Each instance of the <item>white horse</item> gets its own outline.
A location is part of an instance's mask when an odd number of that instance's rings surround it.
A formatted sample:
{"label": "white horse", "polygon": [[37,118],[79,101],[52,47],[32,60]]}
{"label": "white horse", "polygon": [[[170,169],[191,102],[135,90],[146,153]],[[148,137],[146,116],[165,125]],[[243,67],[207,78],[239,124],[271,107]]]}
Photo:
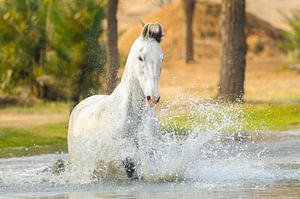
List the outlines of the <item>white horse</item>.
{"label": "white horse", "polygon": [[134,170],[134,163],[130,161],[130,157],[126,158],[122,155],[125,146],[132,146],[132,149],[138,148],[138,142],[137,137],[139,129],[143,124],[142,120],[144,112],[160,101],[158,83],[162,67],[163,53],[160,44],[161,39],[163,35],[163,27],[158,23],[148,23],[143,26],[141,35],[134,42],[129,53],[124,72],[120,83],[111,95],[95,95],[87,98],[80,102],[72,111],[69,122],[68,137],[68,149],[71,163],[80,165],[93,164],[99,159],[109,158],[107,157],[123,158],[123,163],[128,176],[131,177]]}

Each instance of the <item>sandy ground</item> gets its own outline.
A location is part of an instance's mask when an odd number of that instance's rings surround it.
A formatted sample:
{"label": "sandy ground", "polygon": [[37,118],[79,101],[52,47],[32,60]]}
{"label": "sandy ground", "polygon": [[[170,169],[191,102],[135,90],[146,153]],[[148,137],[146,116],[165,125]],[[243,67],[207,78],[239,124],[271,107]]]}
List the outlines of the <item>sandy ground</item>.
{"label": "sandy ground", "polygon": [[248,12],[252,13],[257,16],[267,21],[273,25],[279,28],[285,29],[289,29],[285,22],[283,15],[291,16],[292,13],[300,9],[300,0],[246,0],[247,6],[246,8]]}
{"label": "sandy ground", "polygon": [[[183,31],[177,28],[182,22],[178,21],[177,27],[167,22],[173,22],[171,19],[165,20],[166,15],[169,17],[175,14],[177,18],[184,13],[179,13],[175,6],[169,9],[166,5],[162,7],[150,6],[146,13],[139,15],[138,8],[144,8],[147,3],[143,1],[137,1],[129,9],[135,9],[135,12],[131,12],[129,18],[133,19],[139,16],[143,16],[147,15],[149,19],[160,19],[165,22],[166,36],[162,43],[164,49],[165,57],[164,65],[160,85],[160,90],[163,98],[173,98],[179,96],[190,96],[198,98],[212,98],[216,96],[219,78],[220,64],[219,55],[221,46],[219,42],[207,45],[207,42],[214,42],[209,40],[199,41],[195,38],[195,53],[207,52],[211,50],[208,46],[213,46],[215,55],[210,58],[197,58],[195,63],[189,64],[185,64],[183,60],[183,47],[179,44],[183,38],[178,32]],[[288,65],[294,64],[284,53],[270,53],[259,56],[253,56],[248,53],[247,60],[245,86],[245,100],[249,102],[259,103],[263,102],[282,103],[299,102],[300,98],[300,73],[288,69]],[[281,14],[277,11],[280,10],[285,13],[289,13],[296,5],[300,4],[300,0],[284,0],[286,1],[274,0],[270,1],[264,0],[247,0],[247,11],[257,15],[266,20],[277,27],[283,27],[284,23],[281,19]],[[124,54],[128,51],[133,40],[138,36],[139,32],[134,30],[137,23],[129,20],[126,22],[135,24],[125,33],[121,35],[119,45],[120,51]],[[167,38],[170,34],[178,39],[170,43]],[[176,49],[176,53],[173,51],[168,52],[168,48]],[[277,49],[271,48],[268,50],[272,52]],[[123,15],[126,15],[127,11],[123,10]],[[248,42],[253,43],[249,37]],[[122,76],[122,70],[118,75]],[[206,0],[210,2],[216,0]],[[160,12],[155,12],[160,8]],[[122,18],[119,23],[123,23]],[[153,4],[153,1],[147,2]]]}
{"label": "sandy ground", "polygon": [[[255,61],[257,60],[249,60],[246,68],[245,91],[246,89],[245,100],[252,103],[279,103],[300,102],[300,73],[285,68],[288,63],[284,58],[277,58],[275,61],[270,59]],[[160,81],[160,85],[161,95],[165,98],[184,96],[199,98],[212,98],[216,96],[217,92],[217,87],[219,79],[220,63],[218,60],[204,60],[198,61],[192,64],[187,65],[181,60],[180,60],[165,64]]]}
{"label": "sandy ground", "polygon": [[0,128],[3,127],[10,127],[23,128],[27,128],[39,126],[47,124],[53,124],[57,123],[66,122],[68,121],[68,116],[69,115],[60,113],[52,114],[32,114],[28,113],[26,114],[6,113],[0,113]]}
{"label": "sandy ground", "polygon": [[[294,11],[300,9],[300,0],[246,0],[246,10],[251,13],[267,21],[273,25],[279,28],[288,29],[286,24],[282,15],[283,14],[290,16]],[[124,31],[138,23],[138,18],[142,18],[142,19],[160,9],[164,9],[168,4],[178,0],[121,0],[120,2],[118,14],[119,25],[120,33],[124,32]],[[221,0],[198,0],[204,2],[221,2]]]}

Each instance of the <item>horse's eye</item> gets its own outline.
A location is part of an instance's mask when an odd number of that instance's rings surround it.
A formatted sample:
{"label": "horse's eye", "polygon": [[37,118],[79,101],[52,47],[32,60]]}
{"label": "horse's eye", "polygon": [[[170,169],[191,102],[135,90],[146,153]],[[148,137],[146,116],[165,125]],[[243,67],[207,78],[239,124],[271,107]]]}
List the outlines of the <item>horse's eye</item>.
{"label": "horse's eye", "polygon": [[142,57],[140,56],[137,58],[141,61],[143,61]]}

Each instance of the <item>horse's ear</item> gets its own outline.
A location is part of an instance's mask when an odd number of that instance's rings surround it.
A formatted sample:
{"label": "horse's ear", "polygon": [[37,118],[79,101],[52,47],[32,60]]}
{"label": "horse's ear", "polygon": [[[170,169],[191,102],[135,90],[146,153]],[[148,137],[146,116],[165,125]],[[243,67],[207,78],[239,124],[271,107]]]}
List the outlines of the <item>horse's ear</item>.
{"label": "horse's ear", "polygon": [[149,34],[149,29],[150,23],[146,23],[143,28],[142,31],[142,36],[143,38],[147,38]]}
{"label": "horse's ear", "polygon": [[145,38],[152,38],[156,40],[156,41],[160,43],[162,38],[164,35],[162,25],[160,23],[156,22],[157,23],[149,23],[145,24],[142,30],[142,37]]}

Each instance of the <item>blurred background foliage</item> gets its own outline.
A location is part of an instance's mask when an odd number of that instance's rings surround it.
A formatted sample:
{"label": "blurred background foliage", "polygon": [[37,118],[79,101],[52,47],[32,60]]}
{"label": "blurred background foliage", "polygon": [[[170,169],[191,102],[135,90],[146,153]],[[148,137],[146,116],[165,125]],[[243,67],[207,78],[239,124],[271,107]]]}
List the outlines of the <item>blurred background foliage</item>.
{"label": "blurred background foliage", "polygon": [[[104,22],[106,18],[107,0],[0,0],[0,100],[3,104],[3,98],[8,99],[14,99],[11,103],[18,103],[24,101],[72,101],[76,103],[86,97],[104,90],[104,78],[106,75],[105,67],[106,61],[106,43],[104,33]],[[300,11],[285,17],[290,29],[285,32],[282,46],[287,53],[300,62]],[[264,48],[263,44],[259,43],[260,45],[255,47],[258,51]],[[121,60],[125,60],[122,56],[126,55],[126,53],[121,54]],[[172,59],[171,55],[165,53],[169,56],[168,60]],[[203,29],[207,27],[202,24]]]}
{"label": "blurred background foliage", "polygon": [[289,17],[285,15],[283,15],[286,21],[290,28],[290,31],[285,31],[284,35],[286,39],[283,45],[283,47],[288,53],[288,54],[298,62],[300,62],[300,11],[298,10],[293,13],[291,17]]}
{"label": "blurred background foliage", "polygon": [[99,90],[100,86],[100,78],[104,71],[105,57],[105,46],[102,39],[103,27],[102,23],[105,18],[105,2],[100,0],[5,0],[0,2],[0,81],[0,92],[5,95],[26,99],[63,100],[70,100],[77,102],[81,99]]}

